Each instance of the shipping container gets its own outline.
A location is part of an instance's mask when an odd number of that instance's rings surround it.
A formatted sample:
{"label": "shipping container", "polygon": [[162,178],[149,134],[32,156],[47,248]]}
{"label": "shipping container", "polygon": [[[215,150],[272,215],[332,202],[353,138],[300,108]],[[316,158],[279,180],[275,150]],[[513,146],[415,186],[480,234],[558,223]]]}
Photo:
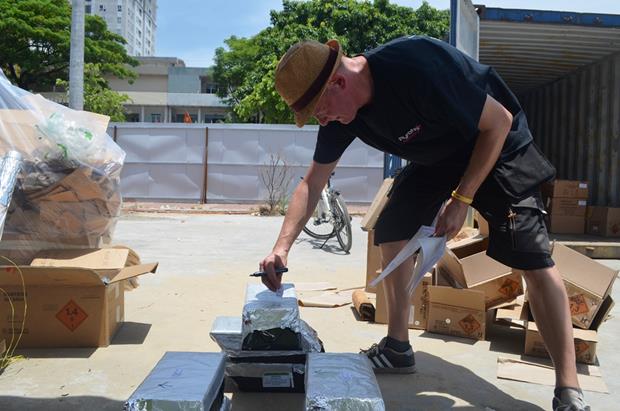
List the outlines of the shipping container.
{"label": "shipping container", "polygon": [[588,181],[590,188],[589,205],[620,207],[620,15],[538,10],[504,9],[472,4],[470,0],[451,0],[451,23],[450,42],[481,62],[494,67],[518,97],[527,115],[529,124],[536,142],[557,168],[557,178]]}

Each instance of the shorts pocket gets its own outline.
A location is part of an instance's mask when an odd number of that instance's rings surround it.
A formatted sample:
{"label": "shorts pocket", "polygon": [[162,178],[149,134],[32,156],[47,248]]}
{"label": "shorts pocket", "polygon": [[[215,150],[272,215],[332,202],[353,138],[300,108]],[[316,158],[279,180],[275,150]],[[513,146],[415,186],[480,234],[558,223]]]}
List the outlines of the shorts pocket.
{"label": "shorts pocket", "polygon": [[550,252],[549,240],[547,231],[544,220],[545,211],[540,197],[530,197],[510,205],[508,212],[508,222],[507,227],[511,238],[513,250],[521,252],[546,253]]}

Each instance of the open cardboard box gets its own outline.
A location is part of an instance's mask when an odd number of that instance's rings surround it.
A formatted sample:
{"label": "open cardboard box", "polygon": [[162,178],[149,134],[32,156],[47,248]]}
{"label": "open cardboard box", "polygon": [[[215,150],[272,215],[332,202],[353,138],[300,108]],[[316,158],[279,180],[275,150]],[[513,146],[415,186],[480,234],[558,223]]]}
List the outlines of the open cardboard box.
{"label": "open cardboard box", "polygon": [[448,248],[437,265],[437,270],[454,281],[454,286],[481,291],[484,293],[486,310],[492,309],[523,294],[523,283],[521,274],[487,256],[485,252],[474,254],[460,259]]}
{"label": "open cardboard box", "polygon": [[429,301],[427,331],[440,334],[449,335],[480,340],[484,340],[485,336],[486,322],[486,316],[484,298],[484,293],[476,290],[456,289],[451,287],[433,286],[428,286]]}
{"label": "open cardboard box", "polygon": [[[426,329],[428,315],[428,288],[432,283],[432,273],[425,274],[420,283],[413,293],[410,300],[410,307],[408,323],[408,328],[417,329]],[[375,323],[388,324],[388,314],[387,303],[383,287],[383,281],[377,285],[376,302],[375,319]]]}
{"label": "open cardboard box", "polygon": [[[576,357],[577,362],[588,364],[596,364],[596,349],[598,341],[597,332],[593,330],[585,330],[577,328],[573,328],[573,332]],[[539,330],[534,322],[527,322],[525,342],[524,354],[548,358],[549,355]]]}
{"label": "open cardboard box", "polygon": [[587,181],[567,180],[562,180],[559,179],[543,184],[542,191],[545,197],[550,197],[559,198],[557,197],[587,199],[589,194]]}
{"label": "open cardboard box", "polygon": [[618,272],[591,259],[559,243],[555,243],[553,249],[552,256],[563,279],[568,294],[573,324],[579,328],[588,329],[596,322],[597,314],[601,309],[608,311],[612,300],[607,298],[610,294],[614,282]]}
{"label": "open cardboard box", "polygon": [[[21,348],[64,347],[99,347],[108,345],[124,318],[124,283],[128,280],[149,272],[154,274],[159,263],[152,263],[131,265],[137,261],[137,255],[127,247],[79,250],[53,250],[42,252],[27,266],[1,266],[0,286],[11,296],[16,315],[11,316],[11,306],[6,298],[0,300],[0,312],[9,313],[0,320],[2,326],[0,337],[10,341],[14,332],[16,337],[21,331],[24,309],[24,297],[28,303],[23,334],[19,344]],[[23,277],[26,292],[24,296],[20,271]]]}

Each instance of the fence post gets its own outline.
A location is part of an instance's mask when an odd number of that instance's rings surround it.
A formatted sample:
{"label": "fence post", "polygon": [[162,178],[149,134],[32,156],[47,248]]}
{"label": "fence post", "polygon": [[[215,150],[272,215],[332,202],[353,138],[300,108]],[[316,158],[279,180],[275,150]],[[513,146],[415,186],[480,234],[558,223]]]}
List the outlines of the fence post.
{"label": "fence post", "polygon": [[203,182],[201,196],[200,204],[207,204],[207,191],[208,169],[208,137],[209,131],[208,126],[205,126],[205,146],[203,162]]}

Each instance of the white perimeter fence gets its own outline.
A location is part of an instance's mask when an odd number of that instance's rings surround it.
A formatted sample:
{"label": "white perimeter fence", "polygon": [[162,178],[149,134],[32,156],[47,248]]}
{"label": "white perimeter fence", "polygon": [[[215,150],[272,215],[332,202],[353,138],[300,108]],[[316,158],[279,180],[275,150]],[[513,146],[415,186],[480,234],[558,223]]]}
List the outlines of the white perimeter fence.
{"label": "white perimeter fence", "polygon": [[[108,132],[127,153],[120,186],[125,199],[182,201],[193,202],[250,203],[265,201],[268,194],[260,176],[261,171],[270,164],[272,155],[278,156],[288,164],[291,177],[290,192],[294,188],[312,160],[318,127],[309,125],[301,129],[291,125],[225,124],[167,124],[145,123],[111,123]],[[349,203],[371,203],[383,179],[383,153],[355,140],[342,157],[331,182]]]}

